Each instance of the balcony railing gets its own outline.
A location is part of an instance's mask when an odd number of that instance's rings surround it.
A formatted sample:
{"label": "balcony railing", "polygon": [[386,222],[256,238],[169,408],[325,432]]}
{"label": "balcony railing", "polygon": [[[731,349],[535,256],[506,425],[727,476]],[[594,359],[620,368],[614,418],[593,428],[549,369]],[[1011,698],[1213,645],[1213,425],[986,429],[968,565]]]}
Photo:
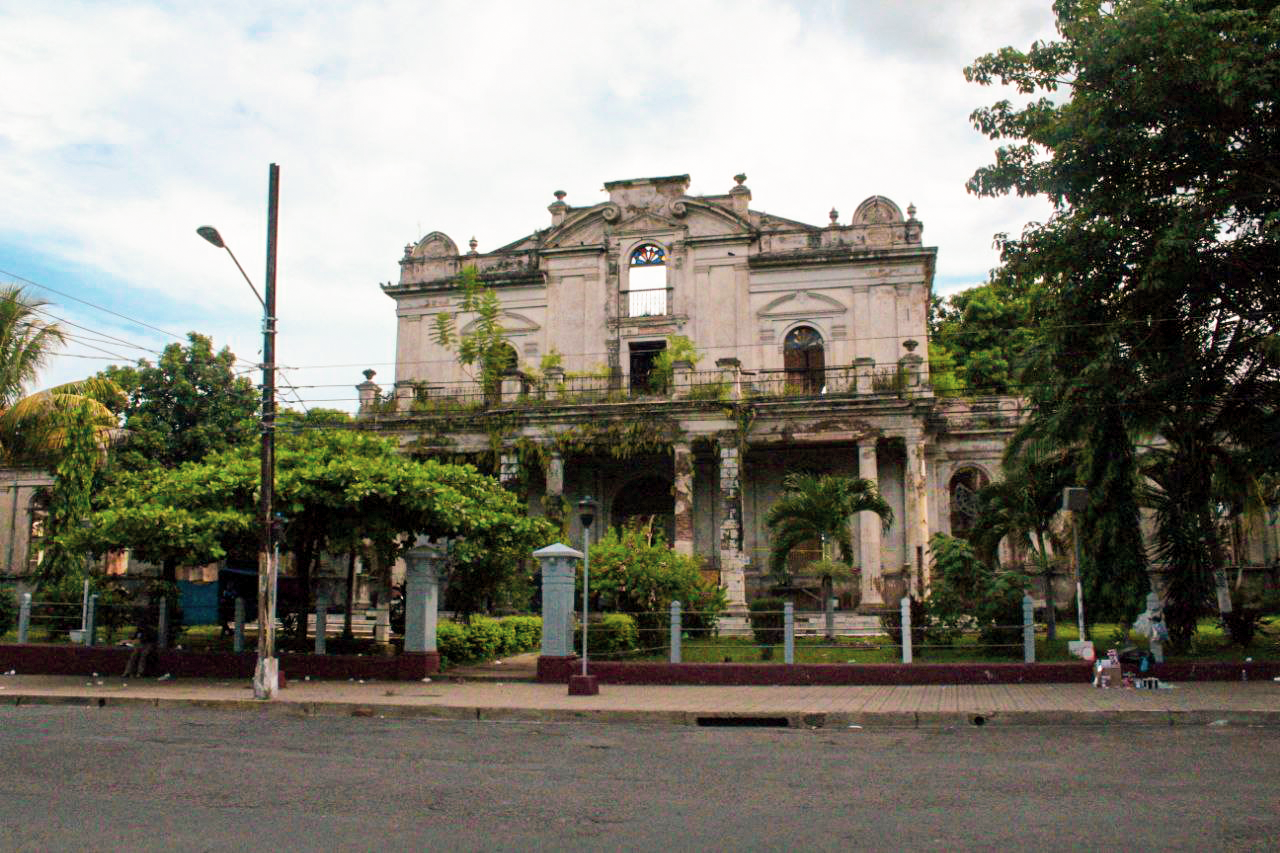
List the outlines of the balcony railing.
{"label": "balcony railing", "polygon": [[670,314],[671,298],[670,300],[671,288],[660,288],[638,290],[620,291],[621,304],[619,312],[623,317],[634,318],[650,316],[664,316]]}
{"label": "balcony railing", "polygon": [[365,410],[369,412],[411,412],[443,414],[465,413],[493,407],[570,405],[668,400],[713,400],[842,397],[891,394],[898,396],[914,396],[929,392],[919,376],[901,367],[836,366],[815,370],[769,370],[745,371],[735,368],[698,371],[678,371],[666,381],[651,382],[647,387],[631,388],[626,376],[603,373],[570,376],[553,370],[543,377],[514,373],[487,387],[477,382],[404,384]]}

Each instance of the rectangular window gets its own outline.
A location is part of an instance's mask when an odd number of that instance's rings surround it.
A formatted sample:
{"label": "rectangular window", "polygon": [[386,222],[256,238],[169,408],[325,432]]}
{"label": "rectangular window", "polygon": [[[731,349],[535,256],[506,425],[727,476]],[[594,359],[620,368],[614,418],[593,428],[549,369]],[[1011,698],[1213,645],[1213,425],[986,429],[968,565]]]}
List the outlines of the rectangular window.
{"label": "rectangular window", "polygon": [[660,352],[664,350],[666,346],[665,341],[649,341],[630,343],[630,388],[632,393],[639,394],[653,393],[655,389],[651,388],[651,376],[654,362]]}

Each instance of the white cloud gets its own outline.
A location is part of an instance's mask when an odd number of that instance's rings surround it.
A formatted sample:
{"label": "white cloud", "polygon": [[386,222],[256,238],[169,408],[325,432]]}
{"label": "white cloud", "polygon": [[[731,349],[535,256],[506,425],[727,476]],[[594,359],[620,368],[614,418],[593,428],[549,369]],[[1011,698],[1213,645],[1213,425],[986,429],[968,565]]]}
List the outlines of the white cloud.
{"label": "white cloud", "polygon": [[[228,261],[193,235],[197,224],[216,224],[260,286],[263,267],[267,162],[281,163],[280,360],[291,365],[387,363],[393,359],[394,308],[376,284],[396,277],[402,245],[435,228],[490,249],[546,224],[551,191],[565,188],[573,205],[594,204],[608,179],[689,172],[696,192],[724,192],[737,171],[747,171],[756,208],[819,223],[834,204],[846,219],[862,199],[877,192],[918,206],[927,242],[939,245],[939,278],[980,280],[995,261],[990,236],[1044,214],[1036,202],[974,200],[962,186],[993,148],[968,125],[968,112],[998,95],[964,82],[960,69],[982,52],[1052,35],[1049,0],[807,3],[726,2],[618,4],[574,2],[388,3],[6,3],[0,9],[8,47],[0,56],[0,194],[0,242],[79,272],[126,283],[131,311],[164,310],[162,328],[208,331],[251,361],[259,345],[255,302]],[[298,371],[311,384],[346,384],[310,398],[352,397],[358,369]]]}

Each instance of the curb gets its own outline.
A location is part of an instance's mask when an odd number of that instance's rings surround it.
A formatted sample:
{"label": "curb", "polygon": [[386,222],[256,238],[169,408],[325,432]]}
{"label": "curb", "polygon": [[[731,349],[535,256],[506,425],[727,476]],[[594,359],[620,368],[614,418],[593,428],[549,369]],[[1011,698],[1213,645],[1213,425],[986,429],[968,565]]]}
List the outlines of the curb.
{"label": "curb", "polygon": [[0,706],[62,706],[96,708],[120,708],[141,707],[163,709],[196,708],[206,710],[249,712],[278,716],[311,717],[329,716],[464,721],[565,723],[584,722],[641,725],[676,725],[710,727],[765,727],[806,729],[836,729],[853,727],[926,728],[1040,726],[1204,726],[1214,724],[1280,726],[1280,711],[1207,710],[999,711],[923,712],[750,712],[543,708],[451,705],[416,705],[331,701],[262,701],[250,699],[218,699],[36,694],[9,694],[0,697]]}

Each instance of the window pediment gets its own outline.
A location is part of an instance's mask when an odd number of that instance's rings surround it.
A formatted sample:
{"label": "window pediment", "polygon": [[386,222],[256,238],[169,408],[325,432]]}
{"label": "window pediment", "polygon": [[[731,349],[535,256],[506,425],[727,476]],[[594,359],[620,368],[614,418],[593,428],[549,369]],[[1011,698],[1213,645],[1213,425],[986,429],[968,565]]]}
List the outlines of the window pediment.
{"label": "window pediment", "polygon": [[846,313],[848,309],[838,301],[825,295],[802,290],[784,295],[770,302],[756,313],[762,319],[780,319],[802,317],[832,316]]}

